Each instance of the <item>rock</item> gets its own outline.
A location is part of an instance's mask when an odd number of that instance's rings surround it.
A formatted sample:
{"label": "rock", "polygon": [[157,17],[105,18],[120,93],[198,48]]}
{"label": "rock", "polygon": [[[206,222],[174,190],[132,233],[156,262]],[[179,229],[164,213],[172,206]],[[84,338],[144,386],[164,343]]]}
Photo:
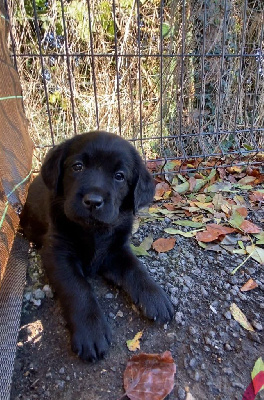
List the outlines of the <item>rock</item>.
{"label": "rock", "polygon": [[177,324],[183,325],[184,323],[183,317],[183,313],[181,312],[176,312],[175,317],[176,323],[179,323]]}
{"label": "rock", "polygon": [[45,285],[44,287],[43,285],[42,291],[44,292],[46,297],[48,298],[52,298],[54,297],[53,294],[51,287],[49,285]]}
{"label": "rock", "polygon": [[184,389],[180,387],[178,390],[178,396],[179,400],[185,400],[185,397],[186,393]]}
{"label": "rock", "polygon": [[263,329],[263,327],[261,323],[256,321],[257,320],[252,320],[252,324],[255,329],[259,331],[262,331]]}
{"label": "rock", "polygon": [[65,373],[65,369],[63,366],[61,369],[60,367],[59,374],[64,374]]}
{"label": "rock", "polygon": [[230,311],[226,311],[228,312],[224,313],[225,318],[229,320],[231,320],[232,316],[231,312]]}
{"label": "rock", "polygon": [[35,289],[37,290],[33,291],[33,295],[36,300],[43,299],[45,298],[45,293],[40,289]]}
{"label": "rock", "polygon": [[115,296],[111,293],[107,293],[105,296],[106,299],[113,299],[114,297]]}

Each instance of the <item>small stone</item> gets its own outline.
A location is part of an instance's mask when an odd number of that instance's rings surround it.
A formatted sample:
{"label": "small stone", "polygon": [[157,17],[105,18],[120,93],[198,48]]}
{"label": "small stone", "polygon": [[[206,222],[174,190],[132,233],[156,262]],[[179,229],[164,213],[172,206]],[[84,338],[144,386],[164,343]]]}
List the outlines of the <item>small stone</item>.
{"label": "small stone", "polygon": [[46,374],[46,378],[49,378],[47,379],[52,378],[52,374],[53,373],[49,372],[47,373]]}
{"label": "small stone", "polygon": [[192,358],[189,363],[190,367],[193,369],[195,369],[196,365],[197,367],[197,362],[195,358]]}
{"label": "small stone", "polygon": [[229,320],[231,320],[232,316],[231,312],[230,311],[226,311],[228,312],[224,313],[225,318]]}
{"label": "small stone", "polygon": [[252,324],[255,329],[259,331],[262,331],[263,329],[263,328],[262,324],[254,320],[252,320]]}
{"label": "small stone", "polygon": [[59,370],[59,374],[64,374],[65,372],[65,368],[63,367]]}
{"label": "small stone", "polygon": [[41,300],[39,299],[33,299],[35,298],[31,299],[31,301],[35,306],[39,307],[41,304]]}
{"label": "small stone", "polygon": [[197,329],[196,331],[195,327],[191,326],[189,328],[189,333],[192,335],[196,335],[197,333]]}
{"label": "small stone", "polygon": [[110,318],[114,319],[115,318],[115,314],[111,312],[108,313],[110,314],[108,314]]}
{"label": "small stone", "polygon": [[223,372],[227,375],[232,375],[233,373],[232,369],[230,368],[223,368]]}
{"label": "small stone", "polygon": [[45,285],[42,289],[45,294],[46,297],[49,298],[53,298],[53,293],[51,287],[49,285]]}
{"label": "small stone", "polygon": [[177,306],[179,302],[178,298],[173,295],[170,296],[172,304],[175,306]]}
{"label": "small stone", "polygon": [[194,377],[194,379],[197,383],[200,379],[200,375],[198,371],[196,371]]}
{"label": "small stone", "polygon": [[24,294],[24,298],[26,301],[30,301],[32,297],[32,293],[28,292]]}
{"label": "small stone", "polygon": [[208,292],[207,291],[204,287],[205,286],[201,286],[201,292],[203,296],[207,297],[208,296]]}
{"label": "small stone", "polygon": [[179,400],[185,400],[185,397],[186,393],[184,389],[180,387],[178,390],[178,396]]}
{"label": "small stone", "polygon": [[70,376],[66,376],[66,380],[69,381],[70,381]]}
{"label": "small stone", "polygon": [[115,296],[111,293],[107,293],[105,296],[106,299],[113,299],[114,297]]}
{"label": "small stone", "polygon": [[67,383],[63,380],[56,380],[56,384],[59,389],[63,389],[65,387],[65,383]]}
{"label": "small stone", "polygon": [[116,313],[116,317],[121,317],[121,319],[124,315],[122,311],[120,310]]}
{"label": "small stone", "polygon": [[183,323],[184,325],[183,317],[183,313],[181,312],[176,312],[175,317],[175,319],[177,323],[182,325]]}
{"label": "small stone", "polygon": [[40,289],[36,289],[33,293],[33,295],[36,300],[43,299],[45,298],[45,293]]}
{"label": "small stone", "polygon": [[232,350],[232,348],[229,343],[225,343],[224,348],[225,346],[225,350],[230,351]]}

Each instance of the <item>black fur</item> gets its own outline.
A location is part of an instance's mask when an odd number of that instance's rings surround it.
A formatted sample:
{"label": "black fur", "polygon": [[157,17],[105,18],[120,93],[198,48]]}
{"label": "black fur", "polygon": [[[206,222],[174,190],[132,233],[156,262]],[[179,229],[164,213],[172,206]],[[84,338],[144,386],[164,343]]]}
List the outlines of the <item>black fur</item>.
{"label": "black fur", "polygon": [[164,323],[172,318],[173,308],[166,294],[150,277],[143,266],[131,252],[129,242],[133,220],[133,215],[139,208],[147,205],[153,200],[154,184],[139,155],[131,144],[118,136],[102,131],[94,131],[70,139],[51,150],[46,157],[39,176],[34,180],[30,187],[27,201],[21,216],[21,224],[28,239],[40,247],[43,263],[49,279],[59,297],[63,311],[71,333],[72,350],[85,360],[94,360],[102,358],[107,351],[111,338],[111,332],[91,286],[87,279],[90,274],[97,272],[124,288],[135,304],[139,305],[147,317]]}

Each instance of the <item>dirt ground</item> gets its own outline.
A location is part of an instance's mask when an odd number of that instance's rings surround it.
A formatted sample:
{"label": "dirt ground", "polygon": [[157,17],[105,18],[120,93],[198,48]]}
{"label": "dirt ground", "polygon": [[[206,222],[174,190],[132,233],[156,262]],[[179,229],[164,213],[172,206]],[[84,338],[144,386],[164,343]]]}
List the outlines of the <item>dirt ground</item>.
{"label": "dirt ground", "polygon": [[[125,293],[107,283],[100,278],[93,280],[99,300],[113,330],[113,342],[109,352],[105,359],[97,363],[83,363],[71,351],[68,331],[62,318],[57,300],[53,298],[41,269],[39,257],[34,250],[30,253],[28,276],[24,298],[21,326],[19,335],[11,395],[11,400],[47,399],[66,400],[80,399],[99,400],[115,400],[124,399],[123,376],[127,361],[133,354],[127,349],[126,341],[133,338],[138,331],[144,331],[141,341],[141,351],[148,353],[160,353],[170,350],[176,364],[175,387],[166,400],[183,400],[191,394],[195,400],[241,400],[246,387],[250,384],[252,369],[256,360],[264,354],[264,278],[263,267],[250,258],[233,277],[230,272],[246,258],[224,251],[220,252],[206,251],[198,246],[196,239],[177,236],[175,248],[166,253],[157,253],[153,250],[149,251],[150,257],[140,257],[152,276],[162,285],[170,296],[175,308],[175,317],[169,325],[159,326],[143,317],[131,303]],[[164,227],[172,226],[168,217],[161,222],[148,222],[141,226],[133,238],[134,244],[139,244],[146,235],[152,234],[155,239],[164,236]],[[236,303],[245,314],[254,327],[255,332],[251,333],[240,326],[232,317],[229,310],[232,303]],[[257,281],[258,287],[251,291],[242,293],[239,288],[251,277]],[[263,227],[263,211],[260,210],[256,220]],[[255,399],[264,399],[262,391]]]}

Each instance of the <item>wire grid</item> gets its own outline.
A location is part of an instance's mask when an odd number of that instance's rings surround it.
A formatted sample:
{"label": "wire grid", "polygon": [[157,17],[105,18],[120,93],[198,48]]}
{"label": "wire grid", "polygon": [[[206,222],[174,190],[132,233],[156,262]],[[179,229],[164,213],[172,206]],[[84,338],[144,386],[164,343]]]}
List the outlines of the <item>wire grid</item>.
{"label": "wire grid", "polygon": [[14,0],[9,4],[12,17],[12,39],[13,57],[21,78],[27,115],[31,124],[31,134],[37,149],[37,169],[47,149],[73,135],[94,129],[104,129],[112,131],[132,141],[148,161],[165,166],[171,160],[182,160],[177,166],[186,170],[231,165],[260,164],[264,145],[264,6],[262,0],[218,0],[211,2],[204,0],[149,0],[145,2],[138,0],[70,0],[25,0],[21,2]]}

